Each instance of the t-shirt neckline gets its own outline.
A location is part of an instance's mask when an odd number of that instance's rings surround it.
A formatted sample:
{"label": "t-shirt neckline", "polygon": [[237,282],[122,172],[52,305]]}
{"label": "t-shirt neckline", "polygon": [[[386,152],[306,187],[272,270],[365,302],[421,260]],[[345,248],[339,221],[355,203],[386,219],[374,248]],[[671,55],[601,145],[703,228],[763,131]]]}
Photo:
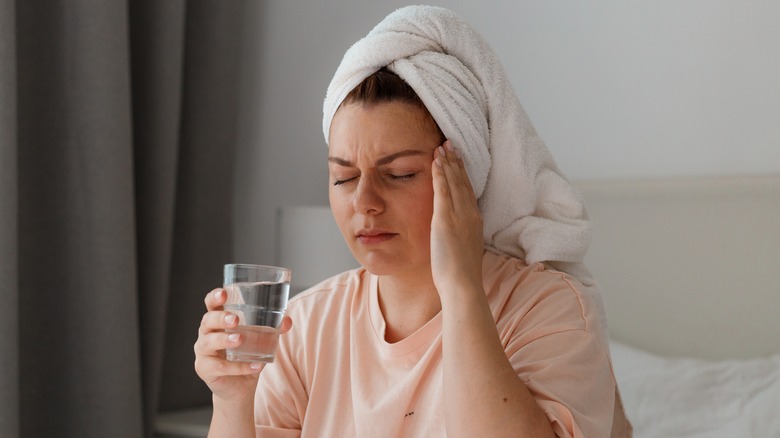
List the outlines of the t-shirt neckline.
{"label": "t-shirt neckline", "polygon": [[390,343],[385,340],[384,336],[386,329],[386,324],[379,305],[378,298],[378,276],[370,273],[369,290],[367,304],[373,333],[375,338],[379,345],[382,352],[388,356],[397,357],[409,354],[421,347],[429,345],[440,335],[442,326],[441,322],[442,316],[441,311],[437,313],[434,317],[412,334],[401,340],[394,343]]}

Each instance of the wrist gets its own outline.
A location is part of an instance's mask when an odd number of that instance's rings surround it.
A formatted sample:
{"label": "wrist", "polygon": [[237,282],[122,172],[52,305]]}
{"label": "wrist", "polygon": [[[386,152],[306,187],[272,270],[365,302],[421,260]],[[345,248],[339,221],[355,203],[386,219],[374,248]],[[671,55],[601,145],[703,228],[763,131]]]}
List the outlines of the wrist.
{"label": "wrist", "polygon": [[255,436],[254,431],[254,409],[253,400],[226,399],[213,395],[213,410],[211,422],[209,429],[209,438],[226,437],[250,437]]}
{"label": "wrist", "polygon": [[443,286],[439,294],[443,309],[456,312],[460,309],[473,312],[474,308],[487,308],[487,301],[484,288],[481,284],[477,285],[459,282],[451,286]]}
{"label": "wrist", "polygon": [[212,394],[212,401],[215,412],[220,411],[230,412],[253,411],[254,399],[254,393],[252,393],[248,396],[225,398],[221,397],[215,394]]}

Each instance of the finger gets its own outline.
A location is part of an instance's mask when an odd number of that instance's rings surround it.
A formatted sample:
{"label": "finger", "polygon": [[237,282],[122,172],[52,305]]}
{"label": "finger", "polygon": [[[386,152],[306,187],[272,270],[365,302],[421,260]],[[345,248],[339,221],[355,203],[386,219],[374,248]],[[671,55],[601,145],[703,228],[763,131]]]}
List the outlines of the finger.
{"label": "finger", "polygon": [[453,170],[453,174],[458,176],[460,179],[462,176],[462,169],[459,165],[459,161],[461,160],[460,154],[454,148],[451,141],[449,140],[444,142],[443,147],[446,153],[448,159],[448,163],[452,166]]}
{"label": "finger", "polygon": [[226,291],[222,288],[215,288],[207,294],[204,300],[207,310],[222,310],[223,305],[227,299],[227,295]]}
{"label": "finger", "polygon": [[235,328],[239,322],[238,316],[229,312],[218,310],[214,310],[203,315],[199,331],[202,335],[214,331],[221,331]]}
{"label": "finger", "polygon": [[440,146],[436,148],[434,155],[435,155],[432,166],[434,197],[434,217],[438,211],[438,213],[442,213],[451,210],[452,201],[447,179],[444,168],[446,165],[446,158],[444,149]]}
{"label": "finger", "polygon": [[203,334],[199,336],[195,344],[194,349],[196,355],[215,356],[224,358],[224,350],[228,348],[235,348],[241,345],[245,341],[245,337],[238,333],[216,332],[210,332],[212,333]]}
{"label": "finger", "polygon": [[[450,180],[457,184],[454,188],[452,197],[455,202],[455,208],[474,206],[477,200],[476,195],[465,167],[465,163],[460,153],[453,147],[449,140],[443,145],[450,159],[449,162],[452,167],[452,177]],[[460,196],[459,199],[455,197]]]}
{"label": "finger", "polygon": [[467,171],[465,167],[465,162],[463,159],[461,154],[455,149],[455,153],[457,160],[458,167],[460,171],[461,177],[464,182],[466,187],[471,199],[476,202],[477,198],[472,185]]}
{"label": "finger", "polygon": [[448,184],[453,211],[464,211],[461,209],[469,207],[471,198],[468,191],[470,185],[464,172],[459,163],[459,160],[449,140],[444,146],[446,158],[443,163],[442,167]]}
{"label": "finger", "polygon": [[221,358],[213,356],[201,356],[196,358],[195,368],[197,373],[207,384],[225,376],[236,376],[256,374],[263,370],[264,364],[259,362],[234,362]]}
{"label": "finger", "polygon": [[279,327],[279,331],[281,335],[285,333],[291,329],[293,323],[292,319],[288,316],[284,316],[282,322]]}

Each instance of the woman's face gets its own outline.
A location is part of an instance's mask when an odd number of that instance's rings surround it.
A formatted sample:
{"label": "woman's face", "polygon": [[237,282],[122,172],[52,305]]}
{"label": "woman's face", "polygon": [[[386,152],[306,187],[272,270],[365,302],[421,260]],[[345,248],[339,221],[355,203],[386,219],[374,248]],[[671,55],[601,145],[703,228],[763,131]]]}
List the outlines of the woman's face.
{"label": "woman's face", "polygon": [[431,168],[434,149],[441,144],[440,134],[434,122],[423,109],[404,102],[390,102],[367,106],[359,103],[343,105],[336,113],[332,121],[329,142],[329,198],[334,217],[354,256],[369,272],[378,275],[413,274],[430,270],[430,231],[433,208],[433,192]]}

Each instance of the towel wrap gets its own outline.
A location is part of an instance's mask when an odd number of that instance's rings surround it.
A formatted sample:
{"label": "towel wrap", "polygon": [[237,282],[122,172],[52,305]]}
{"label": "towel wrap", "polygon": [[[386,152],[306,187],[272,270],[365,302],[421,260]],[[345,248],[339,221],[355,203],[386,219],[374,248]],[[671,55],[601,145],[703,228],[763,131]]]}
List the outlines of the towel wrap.
{"label": "towel wrap", "polygon": [[445,135],[464,158],[466,169],[476,194],[483,219],[483,236],[486,249],[524,259],[529,263],[542,262],[576,277],[586,286],[595,286],[594,281],[582,262],[590,242],[590,222],[582,197],[563,175],[522,107],[495,52],[473,27],[445,8],[429,6],[409,6],[394,11],[346,52],[328,88],[323,107],[323,132],[327,143],[332,118],[346,95],[366,78],[384,66],[397,74],[415,90]]}

